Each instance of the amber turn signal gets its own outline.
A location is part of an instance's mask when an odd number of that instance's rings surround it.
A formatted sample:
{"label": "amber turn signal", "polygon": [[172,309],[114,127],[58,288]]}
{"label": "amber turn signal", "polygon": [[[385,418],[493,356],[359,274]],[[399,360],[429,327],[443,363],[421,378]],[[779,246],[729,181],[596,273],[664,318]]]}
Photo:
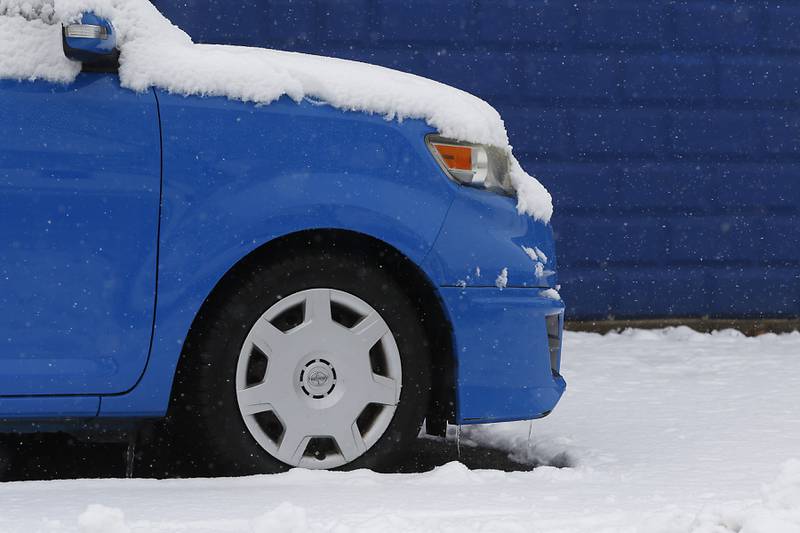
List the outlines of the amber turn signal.
{"label": "amber turn signal", "polygon": [[433,142],[431,144],[439,154],[444,165],[451,170],[473,171],[472,152],[472,147],[466,146],[458,146]]}

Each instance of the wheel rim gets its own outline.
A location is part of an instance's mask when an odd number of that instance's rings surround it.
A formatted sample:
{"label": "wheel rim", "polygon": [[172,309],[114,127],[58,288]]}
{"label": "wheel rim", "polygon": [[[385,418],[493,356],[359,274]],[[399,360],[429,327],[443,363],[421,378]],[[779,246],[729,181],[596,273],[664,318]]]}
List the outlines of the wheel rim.
{"label": "wheel rim", "polygon": [[391,421],[400,397],[402,378],[400,353],[391,330],[377,311],[357,296],[335,289],[320,288],[300,291],[282,299],[267,310],[253,325],[244,342],[237,362],[236,385],[238,407],[249,432],[263,449],[282,462],[292,466],[321,469],[342,466],[363,455],[385,432]]}

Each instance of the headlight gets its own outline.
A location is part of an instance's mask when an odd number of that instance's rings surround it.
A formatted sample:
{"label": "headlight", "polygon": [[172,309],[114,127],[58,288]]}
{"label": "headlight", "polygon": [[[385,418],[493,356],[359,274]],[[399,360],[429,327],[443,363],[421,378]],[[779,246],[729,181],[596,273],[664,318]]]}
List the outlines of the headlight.
{"label": "headlight", "polygon": [[514,190],[509,180],[508,171],[509,163],[507,153],[503,150],[494,147],[472,144],[448,139],[435,135],[427,135],[426,140],[429,149],[443,170],[453,179],[462,184],[478,187],[482,187],[506,194],[513,194]]}

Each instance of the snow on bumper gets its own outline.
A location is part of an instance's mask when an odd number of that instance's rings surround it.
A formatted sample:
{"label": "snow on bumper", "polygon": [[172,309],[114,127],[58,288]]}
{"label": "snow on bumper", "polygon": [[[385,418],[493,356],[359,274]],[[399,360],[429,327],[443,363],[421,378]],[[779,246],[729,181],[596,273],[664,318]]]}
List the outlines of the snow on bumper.
{"label": "snow on bumper", "polygon": [[[546,415],[555,407],[566,387],[565,381],[560,375],[560,340],[562,336],[564,306],[562,302],[540,294],[540,290],[525,288],[472,288],[446,287],[440,291],[452,325],[456,368],[457,424],[497,422],[538,418]],[[548,340],[548,317],[552,317],[550,335]],[[556,347],[553,335],[556,331],[558,338]]]}

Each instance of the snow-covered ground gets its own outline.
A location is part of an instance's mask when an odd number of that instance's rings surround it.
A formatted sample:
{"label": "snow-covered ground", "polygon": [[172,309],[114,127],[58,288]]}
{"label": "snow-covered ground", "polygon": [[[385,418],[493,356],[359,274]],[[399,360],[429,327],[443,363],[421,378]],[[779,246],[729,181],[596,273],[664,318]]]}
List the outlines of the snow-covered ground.
{"label": "snow-covered ground", "polygon": [[475,443],[507,449],[519,460],[567,467],[540,466],[529,472],[470,470],[455,461],[423,474],[381,474],[365,471],[343,473],[294,470],[280,475],[230,479],[158,480],[95,480],[16,482],[0,484],[0,532],[267,532],[454,531],[509,532],[782,533],[800,530],[800,333],[747,338],[731,331],[705,335],[681,328],[659,331],[636,330],[606,335],[568,333],[565,340],[564,371],[570,386],[561,404],[549,418],[534,423],[530,443],[528,422],[464,429],[461,434],[462,449]]}

